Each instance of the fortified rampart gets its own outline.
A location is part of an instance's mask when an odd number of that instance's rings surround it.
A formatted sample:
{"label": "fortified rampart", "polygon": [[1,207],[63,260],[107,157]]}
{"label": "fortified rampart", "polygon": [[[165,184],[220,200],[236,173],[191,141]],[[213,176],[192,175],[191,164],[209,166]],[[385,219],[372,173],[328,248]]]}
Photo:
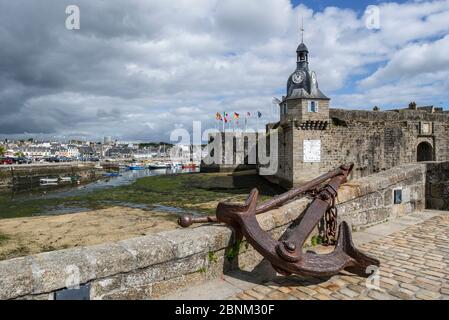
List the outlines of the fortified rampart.
{"label": "fortified rampart", "polygon": [[[205,225],[184,229],[177,229],[156,234],[107,244],[49,252],[0,262],[0,299],[60,299],[70,297],[89,299],[154,299],[187,286],[199,284],[236,268],[252,270],[262,261],[262,257],[250,246],[245,242],[237,246],[233,241],[233,233],[231,228],[221,225]],[[433,179],[442,176],[440,170],[444,170],[446,178],[449,164],[423,163],[403,165],[374,175],[351,181],[340,188],[338,199],[339,220],[345,219],[355,230],[424,209],[426,190],[434,188],[433,183],[437,185],[436,189],[448,188],[449,180]],[[277,238],[285,231],[292,221],[298,218],[311,200],[303,197],[282,207],[257,216],[261,226]],[[65,289],[79,282],[81,287],[71,290]],[[428,201],[428,205],[434,205],[435,201]]]}
{"label": "fortified rampart", "polygon": [[279,123],[279,166],[277,177],[284,186],[288,187],[300,183],[329,170],[343,163],[353,162],[355,166],[351,178],[358,178],[392,168],[399,165],[421,161],[449,161],[449,113],[440,111],[403,109],[392,111],[372,111],[329,109],[329,125],[324,130],[318,130],[302,125],[297,127],[294,121],[287,121]]}

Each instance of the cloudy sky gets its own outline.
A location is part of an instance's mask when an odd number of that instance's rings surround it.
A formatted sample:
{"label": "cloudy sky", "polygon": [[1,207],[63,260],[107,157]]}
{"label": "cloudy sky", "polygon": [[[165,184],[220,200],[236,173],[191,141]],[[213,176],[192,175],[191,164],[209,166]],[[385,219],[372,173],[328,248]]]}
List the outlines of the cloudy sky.
{"label": "cloudy sky", "polygon": [[[201,120],[204,127],[213,127],[215,112],[262,112],[264,122],[276,119],[271,97],[285,94],[286,80],[295,67],[295,51],[300,38],[299,25],[302,16],[306,30],[304,38],[310,52],[310,68],[316,71],[321,90],[332,98],[332,107],[370,109],[376,104],[385,109],[405,106],[414,99],[419,105],[431,104],[449,107],[449,1],[403,1],[399,2],[311,0],[307,1],[271,0],[47,0],[0,0],[0,137],[24,136],[95,138],[110,136],[124,140],[167,140],[173,128],[190,128],[193,120]],[[67,5],[77,5],[80,9],[80,30],[66,29]],[[368,28],[372,11],[365,12],[368,5],[378,5],[380,28]]]}

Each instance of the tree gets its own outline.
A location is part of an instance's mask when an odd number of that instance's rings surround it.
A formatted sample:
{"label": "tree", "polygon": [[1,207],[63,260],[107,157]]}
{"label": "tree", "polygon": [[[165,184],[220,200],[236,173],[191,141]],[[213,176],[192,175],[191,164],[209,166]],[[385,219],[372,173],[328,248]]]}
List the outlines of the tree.
{"label": "tree", "polygon": [[0,156],[3,156],[5,154],[6,150],[7,149],[3,146],[0,146]]}
{"label": "tree", "polygon": [[16,152],[15,155],[17,157],[24,157],[24,153],[22,152]]}

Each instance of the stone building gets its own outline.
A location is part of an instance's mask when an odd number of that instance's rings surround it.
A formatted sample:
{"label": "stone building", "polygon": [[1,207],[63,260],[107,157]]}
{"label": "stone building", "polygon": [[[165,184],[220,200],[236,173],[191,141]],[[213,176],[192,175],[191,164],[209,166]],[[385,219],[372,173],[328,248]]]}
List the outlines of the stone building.
{"label": "stone building", "polygon": [[442,161],[449,160],[449,113],[433,106],[417,107],[415,103],[411,103],[408,108],[380,112],[378,106],[371,111],[335,109],[330,108],[330,99],[320,91],[316,73],[309,69],[309,52],[305,44],[301,43],[297,49],[297,67],[287,80],[287,93],[280,102],[280,121],[273,126],[279,130],[278,157],[279,164],[276,178],[282,186],[289,187],[304,182],[344,163],[354,162],[353,178],[364,176],[394,167],[401,164],[422,161]]}

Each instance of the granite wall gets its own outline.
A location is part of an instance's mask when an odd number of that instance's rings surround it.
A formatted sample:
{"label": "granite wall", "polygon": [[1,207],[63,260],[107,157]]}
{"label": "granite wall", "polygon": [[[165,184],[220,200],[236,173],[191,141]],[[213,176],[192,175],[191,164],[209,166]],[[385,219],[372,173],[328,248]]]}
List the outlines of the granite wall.
{"label": "granite wall", "polygon": [[0,189],[5,188],[10,188],[14,186],[26,184],[39,184],[39,179],[42,178],[69,176],[79,176],[81,181],[88,181],[100,177],[103,171],[95,167],[97,163],[91,163],[87,162],[85,163],[65,163],[43,164],[19,165],[4,165],[0,166]]}
{"label": "granite wall", "polygon": [[[312,130],[296,126],[289,122],[281,123],[279,138],[279,167],[277,175],[282,185],[288,188],[301,183],[328,171],[341,164],[351,162],[356,164],[350,179],[362,177],[408,163],[416,163],[418,159],[419,147],[422,143],[428,145],[430,150],[423,156],[428,156],[429,160],[442,161],[449,161],[449,113],[432,113],[428,111],[406,109],[394,111],[370,111],[330,109],[329,114],[329,124],[325,130]],[[304,140],[320,140],[321,146],[320,162],[304,162]]]}
{"label": "granite wall", "polygon": [[426,194],[426,206],[428,209],[443,210],[449,210],[449,162],[443,162],[441,163],[428,163],[427,166]]}

